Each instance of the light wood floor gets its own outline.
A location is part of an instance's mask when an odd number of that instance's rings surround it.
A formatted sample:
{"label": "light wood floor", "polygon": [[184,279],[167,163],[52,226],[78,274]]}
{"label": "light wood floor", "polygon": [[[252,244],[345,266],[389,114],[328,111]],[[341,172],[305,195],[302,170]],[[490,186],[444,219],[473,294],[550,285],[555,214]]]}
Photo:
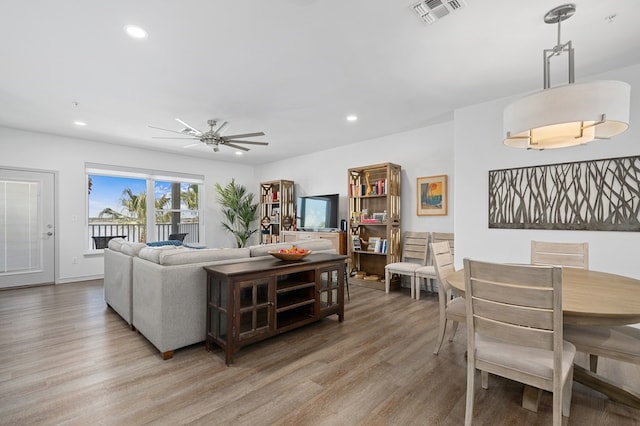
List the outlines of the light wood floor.
{"label": "light wood floor", "polygon": [[[439,356],[431,355],[437,333],[437,297],[424,295],[420,301],[411,300],[405,290],[389,293],[351,285],[351,301],[347,302],[344,324],[332,318],[239,350],[233,366],[226,367],[220,349],[208,353],[201,344],[178,350],[172,360],[162,361],[159,352],[104,304],[102,281],[89,282],[0,291],[0,424],[22,425],[43,424],[136,424],[303,425],[460,425],[464,420],[466,383],[465,328],[461,327],[454,342],[444,344]],[[477,389],[475,423],[490,425],[545,425],[551,423],[551,395],[544,392],[538,414],[520,408],[523,385],[491,376],[489,390]],[[640,411],[615,403],[575,383],[569,425],[639,425]],[[639,371],[628,364],[621,375],[637,380]]]}

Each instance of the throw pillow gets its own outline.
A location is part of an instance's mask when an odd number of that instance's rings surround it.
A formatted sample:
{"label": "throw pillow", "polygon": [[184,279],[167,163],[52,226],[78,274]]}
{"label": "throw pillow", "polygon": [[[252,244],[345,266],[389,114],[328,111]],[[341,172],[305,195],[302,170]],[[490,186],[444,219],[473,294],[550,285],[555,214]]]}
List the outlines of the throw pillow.
{"label": "throw pillow", "polygon": [[182,242],[178,240],[163,240],[165,241],[161,241],[149,242],[148,241],[147,246],[154,247],[171,245],[172,246],[181,246]]}

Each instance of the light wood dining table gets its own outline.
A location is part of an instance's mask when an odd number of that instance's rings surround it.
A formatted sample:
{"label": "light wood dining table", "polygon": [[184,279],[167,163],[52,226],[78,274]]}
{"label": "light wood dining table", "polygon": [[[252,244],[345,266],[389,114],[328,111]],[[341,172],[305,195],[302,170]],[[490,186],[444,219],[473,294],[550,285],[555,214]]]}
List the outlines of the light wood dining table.
{"label": "light wood dining table", "polygon": [[[574,268],[564,267],[562,274],[562,279],[563,322],[567,324],[596,325],[623,325],[640,323],[640,280],[610,273]],[[605,378],[575,364],[574,369],[574,380],[608,396],[612,400],[626,404],[636,408],[640,408],[640,396],[631,390],[625,389]],[[459,270],[448,276],[446,281],[460,294],[464,294],[465,287],[464,270]],[[534,391],[530,388],[525,388],[525,393],[522,406],[536,412],[540,394],[539,390]]]}

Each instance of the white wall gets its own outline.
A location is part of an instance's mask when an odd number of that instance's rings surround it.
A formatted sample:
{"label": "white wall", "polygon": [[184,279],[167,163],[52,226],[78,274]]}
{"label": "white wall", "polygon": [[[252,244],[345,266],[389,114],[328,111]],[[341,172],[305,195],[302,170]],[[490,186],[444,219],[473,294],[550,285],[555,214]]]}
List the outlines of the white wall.
{"label": "white wall", "polygon": [[[205,238],[203,242],[209,247],[231,247],[235,244],[231,236],[220,229],[220,217],[213,184],[227,184],[232,177],[258,195],[259,182],[277,179],[290,179],[295,181],[295,190],[298,195],[340,193],[340,218],[347,218],[347,168],[392,161],[402,166],[402,226],[403,230],[453,232],[453,212],[455,208],[453,189],[455,181],[453,174],[453,123],[447,122],[428,127],[273,163],[257,167],[243,166],[84,140],[61,137],[0,127],[1,167],[20,168],[58,172],[56,207],[56,235],[57,239],[56,282],[67,282],[102,276],[103,270],[103,256],[86,254],[86,188],[84,166],[87,162],[198,174],[205,175],[204,197],[207,209],[203,218]],[[417,217],[416,212],[416,177],[442,174],[449,175],[449,215],[440,217]],[[72,215],[80,219],[76,222],[72,222]],[[72,263],[73,258],[79,259],[76,264]]]}
{"label": "white wall", "polygon": [[[452,121],[264,165],[255,168],[95,142],[0,128],[0,166],[58,171],[57,222],[58,252],[57,282],[78,280],[102,275],[102,256],[85,256],[86,185],[84,179],[84,162],[90,162],[148,168],[205,175],[205,243],[212,247],[231,247],[234,243],[230,235],[222,232],[213,183],[227,184],[232,177],[258,195],[259,182],[278,179],[294,180],[296,195],[340,193],[340,218],[347,218],[347,168],[390,162],[402,165],[402,230],[456,232],[456,264],[461,267],[463,257],[510,262],[525,262],[529,260],[530,240],[590,242],[590,268],[640,278],[640,269],[637,265],[640,232],[501,230],[488,228],[488,170],[616,157],[640,154],[640,129],[640,103],[640,64],[596,77],[627,81],[632,85],[631,126],[628,131],[610,141],[596,141],[582,147],[538,152],[509,148],[502,145],[502,110],[513,99],[500,99],[456,110]],[[449,215],[440,217],[416,216],[416,178],[442,174],[449,176]],[[74,214],[83,219],[77,222],[70,221]],[[72,265],[73,256],[80,260]]]}
{"label": "white wall", "polygon": [[[295,181],[295,196],[340,193],[340,208],[339,217],[345,220],[348,216],[348,182],[347,169],[356,167],[389,162],[402,166],[401,189],[401,226],[403,230],[420,231],[452,232],[455,206],[453,191],[455,181],[453,158],[453,122],[446,122],[415,130],[374,139],[312,154],[284,160],[257,167],[254,175],[259,182],[280,179],[286,179]],[[416,177],[448,174],[449,184],[449,214],[445,216],[416,216]]]}
{"label": "white wall", "polygon": [[[204,226],[204,243],[211,247],[234,247],[234,241],[230,234],[222,231],[214,184],[226,185],[233,176],[237,182],[250,188],[256,186],[252,167],[200,159],[196,158],[89,141],[21,131],[0,127],[0,167],[33,169],[57,172],[56,221],[56,244],[57,248],[56,271],[56,282],[67,282],[103,276],[103,255],[87,255],[86,239],[87,191],[84,167],[86,162],[197,174],[205,175],[204,197],[206,208],[203,220]],[[74,215],[80,219],[75,222],[71,220]],[[75,264],[71,263],[74,257],[79,261]]]}
{"label": "white wall", "polygon": [[628,156],[640,154],[640,64],[588,79],[612,79],[625,81],[631,84],[632,91],[630,128],[624,133],[610,140],[594,141],[585,146],[543,151],[530,151],[506,147],[502,143],[502,113],[505,106],[515,98],[501,99],[459,109],[455,113],[455,199],[456,265],[460,267],[464,257],[493,261],[516,262],[528,262],[530,258],[530,243],[532,239],[548,241],[588,242],[590,250],[590,268],[640,278],[640,271],[638,251],[640,247],[640,232],[565,231],[488,229],[488,170]]}

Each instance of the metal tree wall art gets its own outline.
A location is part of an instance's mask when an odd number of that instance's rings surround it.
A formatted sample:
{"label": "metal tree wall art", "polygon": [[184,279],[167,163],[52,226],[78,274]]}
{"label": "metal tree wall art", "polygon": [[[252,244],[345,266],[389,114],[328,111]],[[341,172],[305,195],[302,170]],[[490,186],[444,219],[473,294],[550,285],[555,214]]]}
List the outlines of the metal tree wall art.
{"label": "metal tree wall art", "polygon": [[489,228],[618,231],[640,231],[640,156],[597,160],[489,171]]}

